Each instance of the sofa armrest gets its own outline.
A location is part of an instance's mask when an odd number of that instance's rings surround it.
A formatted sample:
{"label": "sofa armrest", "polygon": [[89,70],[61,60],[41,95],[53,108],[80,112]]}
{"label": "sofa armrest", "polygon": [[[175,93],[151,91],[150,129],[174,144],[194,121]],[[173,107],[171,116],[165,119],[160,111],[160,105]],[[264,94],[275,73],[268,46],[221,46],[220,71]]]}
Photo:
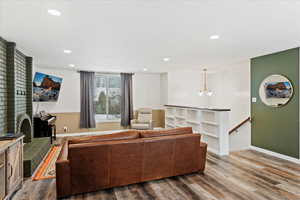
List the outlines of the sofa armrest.
{"label": "sofa armrest", "polygon": [[63,142],[62,148],[58,157],[57,160],[58,161],[68,160],[68,147],[69,143],[67,139],[66,141]]}
{"label": "sofa armrest", "polygon": [[205,169],[206,162],[207,148],[207,144],[202,142],[200,142],[200,156],[199,160],[200,158],[199,163],[199,171],[203,172]]}
{"label": "sofa armrest", "polygon": [[68,141],[65,141],[63,145],[61,151],[57,160],[55,164],[56,166],[56,184],[57,198],[59,198],[71,195],[71,175],[70,164],[68,158]]}

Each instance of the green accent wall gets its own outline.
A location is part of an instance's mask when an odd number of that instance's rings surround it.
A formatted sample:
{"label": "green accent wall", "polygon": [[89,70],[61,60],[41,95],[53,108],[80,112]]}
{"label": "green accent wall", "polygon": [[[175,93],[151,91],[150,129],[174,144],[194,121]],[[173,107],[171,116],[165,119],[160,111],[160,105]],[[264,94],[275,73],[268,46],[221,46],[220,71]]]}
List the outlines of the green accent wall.
{"label": "green accent wall", "polygon": [[[251,112],[252,124],[251,144],[254,146],[275,152],[296,158],[299,158],[299,48],[297,48],[288,50],[268,55],[257,57],[251,59],[251,97],[256,97],[257,101],[251,103]],[[287,105],[279,108],[269,107],[262,102],[259,96],[259,87],[262,81],[268,76],[273,74],[280,74],[286,76],[292,83],[294,90],[294,95]]]}

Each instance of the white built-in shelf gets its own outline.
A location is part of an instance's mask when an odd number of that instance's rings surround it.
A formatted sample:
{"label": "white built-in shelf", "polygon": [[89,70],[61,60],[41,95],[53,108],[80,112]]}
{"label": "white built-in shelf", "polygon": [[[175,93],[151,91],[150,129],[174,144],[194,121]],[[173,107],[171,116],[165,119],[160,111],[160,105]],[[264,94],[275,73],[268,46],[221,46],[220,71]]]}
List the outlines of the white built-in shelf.
{"label": "white built-in shelf", "polygon": [[191,124],[200,125],[201,125],[201,123],[196,121],[188,120],[186,122]]}
{"label": "white built-in shelf", "polygon": [[188,112],[192,111],[193,112],[200,112],[200,110],[194,109],[187,109]]}
{"label": "white built-in shelf", "polygon": [[179,127],[186,127],[186,125],[184,125],[180,124],[182,125],[178,124],[174,126]]}
{"label": "white built-in shelf", "polygon": [[207,124],[216,126],[220,125],[218,123],[210,121],[203,121],[200,123]]}
{"label": "white built-in shelf", "polygon": [[210,113],[214,113],[216,111],[210,110],[202,110],[202,112]]}
{"label": "white built-in shelf", "polygon": [[193,128],[193,133],[198,133],[203,135],[201,141],[207,143],[210,150],[220,155],[229,155],[229,146],[228,123],[229,113],[230,109],[223,109],[217,108],[213,109],[192,107],[187,106],[165,105],[166,109],[165,123],[167,128],[182,127],[188,126]]}
{"label": "white built-in shelf", "polygon": [[203,131],[202,131],[199,133],[210,137],[217,138],[219,138],[219,136],[212,133],[207,132]]}
{"label": "white built-in shelf", "polygon": [[201,134],[201,131],[197,129],[193,129],[193,133]]}
{"label": "white built-in shelf", "polygon": [[172,119],[176,118],[174,116],[170,115],[166,115],[166,118]]}
{"label": "white built-in shelf", "polygon": [[166,126],[175,128],[175,126],[171,124],[166,123]]}
{"label": "white built-in shelf", "polygon": [[184,119],[187,119],[183,116],[176,115],[175,118],[186,120]]}

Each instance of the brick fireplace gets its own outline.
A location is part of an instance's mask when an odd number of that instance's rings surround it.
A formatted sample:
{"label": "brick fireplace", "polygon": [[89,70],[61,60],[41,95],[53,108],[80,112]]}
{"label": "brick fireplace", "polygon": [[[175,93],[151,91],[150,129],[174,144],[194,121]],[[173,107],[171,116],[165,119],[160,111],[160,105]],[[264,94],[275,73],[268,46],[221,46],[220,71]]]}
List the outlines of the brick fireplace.
{"label": "brick fireplace", "polygon": [[29,177],[32,175],[51,147],[50,139],[49,137],[39,138],[33,138],[33,123],[32,116],[33,118],[32,91],[32,65],[33,59],[25,55],[16,48],[16,44],[13,42],[8,42],[0,37],[0,136],[8,133],[12,133],[16,134],[21,133],[25,135],[24,141],[26,144],[24,145],[23,168],[25,177]]}
{"label": "brick fireplace", "polygon": [[24,113],[24,114],[19,115],[19,117],[17,121],[17,133],[23,133],[25,137],[24,138],[24,142],[27,143],[31,142],[33,137],[33,132],[32,119],[28,114]]}
{"label": "brick fireplace", "polygon": [[3,117],[0,117],[0,134],[4,135],[7,133],[14,133],[16,134],[21,132],[25,135],[24,142],[27,143],[31,141],[33,135],[32,120],[32,58],[25,55],[20,51],[16,49],[16,44],[13,42],[8,42],[0,37],[0,79],[2,87],[0,87],[0,96],[1,100],[0,109],[0,113]]}

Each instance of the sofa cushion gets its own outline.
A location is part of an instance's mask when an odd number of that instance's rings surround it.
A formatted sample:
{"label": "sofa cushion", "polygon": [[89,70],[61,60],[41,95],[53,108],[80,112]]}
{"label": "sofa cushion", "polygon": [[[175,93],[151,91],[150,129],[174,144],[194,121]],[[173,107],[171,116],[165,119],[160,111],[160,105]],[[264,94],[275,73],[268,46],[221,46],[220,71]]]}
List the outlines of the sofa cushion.
{"label": "sofa cushion", "polygon": [[135,140],[122,140],[117,143],[111,144],[111,154],[110,177],[110,186],[115,187],[113,186],[118,186],[131,184],[141,182],[141,179],[143,167],[143,148],[144,144],[142,139],[137,139]]}
{"label": "sofa cushion", "polygon": [[179,135],[174,137],[176,140],[174,160],[174,168],[173,175],[179,175],[194,172],[198,170],[199,170],[200,166],[199,157],[200,159],[200,150],[199,146],[200,146],[201,135],[199,134],[192,134],[186,135],[188,134],[184,135]]}
{"label": "sofa cushion", "polygon": [[124,140],[135,139],[139,138],[139,133],[136,131],[124,131],[126,132],[122,132],[110,134],[105,135],[89,136],[81,137],[69,140],[69,144],[87,143],[96,142],[109,141],[120,140]]}
{"label": "sofa cushion", "polygon": [[140,136],[143,138],[158,137],[163,136],[178,135],[185,134],[189,134],[193,133],[192,128],[193,127],[180,127],[182,128],[178,128],[163,130],[152,130],[140,131]]}
{"label": "sofa cushion", "polygon": [[170,137],[159,137],[143,139],[144,143],[143,165],[143,169],[142,180],[145,181],[152,180],[160,178],[172,176],[174,162],[173,164],[174,158],[174,150],[176,139],[175,141],[174,136]]}
{"label": "sofa cushion", "polygon": [[108,145],[93,145],[94,143],[83,143],[70,145],[69,146],[70,174],[71,174],[71,190],[72,194],[95,191],[103,187],[107,187],[110,183],[109,170],[110,172],[110,159],[111,161],[110,146]]}

